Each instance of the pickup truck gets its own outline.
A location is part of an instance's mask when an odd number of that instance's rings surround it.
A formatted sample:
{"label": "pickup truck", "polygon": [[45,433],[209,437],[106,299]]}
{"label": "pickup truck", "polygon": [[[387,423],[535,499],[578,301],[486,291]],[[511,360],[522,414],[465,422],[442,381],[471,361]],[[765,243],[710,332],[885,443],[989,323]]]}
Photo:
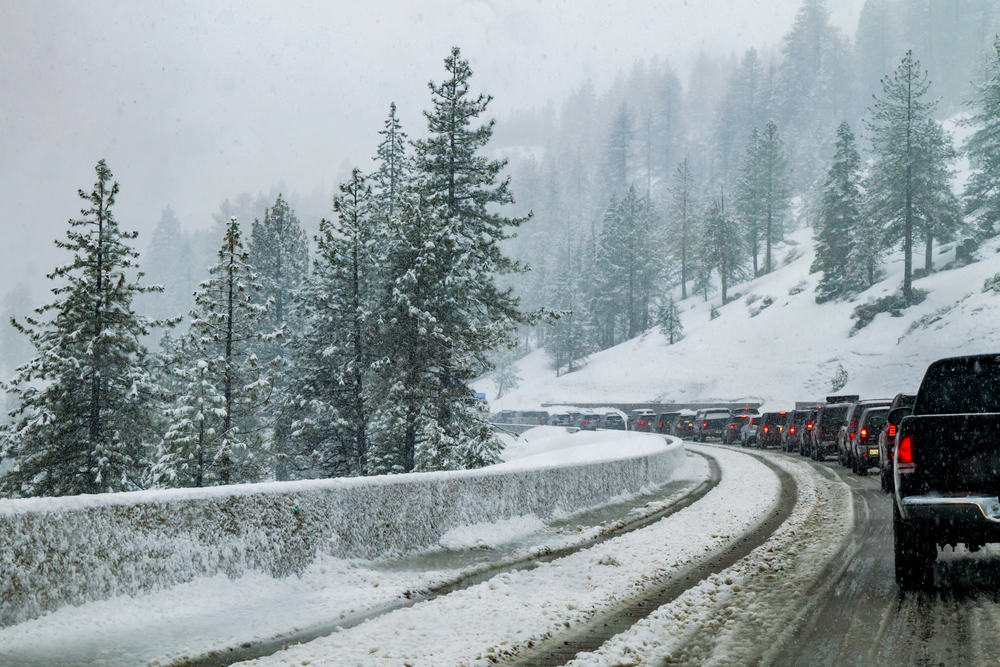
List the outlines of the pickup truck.
{"label": "pickup truck", "polygon": [[1000,542],[1000,370],[1000,353],[942,359],[931,364],[925,373],[912,408],[896,408],[888,414],[888,423],[897,425],[893,475],[895,485],[893,512],[895,575],[897,585],[904,590],[920,589],[933,585],[933,566],[937,556],[937,546],[964,544],[969,551],[978,551],[984,544]]}

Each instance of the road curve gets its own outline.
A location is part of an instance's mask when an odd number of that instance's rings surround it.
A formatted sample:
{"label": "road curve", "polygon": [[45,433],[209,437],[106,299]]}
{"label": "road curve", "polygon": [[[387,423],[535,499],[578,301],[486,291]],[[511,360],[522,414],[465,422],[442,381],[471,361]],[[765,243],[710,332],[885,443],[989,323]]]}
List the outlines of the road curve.
{"label": "road curve", "polygon": [[661,586],[644,591],[636,597],[606,614],[601,615],[570,633],[560,634],[528,651],[519,655],[510,664],[520,667],[546,667],[554,665],[564,665],[581,653],[594,651],[611,638],[626,630],[662,606],[672,601],[711,575],[721,572],[746,556],[765,542],[789,517],[797,501],[798,495],[796,482],[790,474],[763,457],[756,457],[774,472],[781,483],[778,503],[765,520],[752,531],[726,549],[690,566],[678,576],[672,577]]}

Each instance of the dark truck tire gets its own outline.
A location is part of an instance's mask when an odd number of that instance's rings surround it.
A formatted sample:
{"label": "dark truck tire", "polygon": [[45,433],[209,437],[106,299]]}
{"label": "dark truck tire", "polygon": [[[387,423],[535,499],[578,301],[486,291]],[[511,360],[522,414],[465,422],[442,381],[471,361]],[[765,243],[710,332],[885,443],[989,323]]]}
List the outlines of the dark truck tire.
{"label": "dark truck tire", "polygon": [[897,504],[893,498],[894,563],[896,584],[903,591],[925,590],[933,585],[933,565],[936,559],[936,543],[928,540],[917,530],[903,522]]}

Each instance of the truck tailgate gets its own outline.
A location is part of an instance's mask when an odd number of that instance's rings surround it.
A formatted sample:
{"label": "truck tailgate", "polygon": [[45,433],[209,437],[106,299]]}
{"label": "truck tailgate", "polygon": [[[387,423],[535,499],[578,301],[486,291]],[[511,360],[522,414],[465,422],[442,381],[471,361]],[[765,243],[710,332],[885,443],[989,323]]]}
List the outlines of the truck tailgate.
{"label": "truck tailgate", "polygon": [[922,493],[960,493],[975,492],[995,495],[1000,493],[1000,413],[951,415],[924,415],[905,418],[900,426],[901,437],[912,435],[913,458],[916,470],[912,480]]}

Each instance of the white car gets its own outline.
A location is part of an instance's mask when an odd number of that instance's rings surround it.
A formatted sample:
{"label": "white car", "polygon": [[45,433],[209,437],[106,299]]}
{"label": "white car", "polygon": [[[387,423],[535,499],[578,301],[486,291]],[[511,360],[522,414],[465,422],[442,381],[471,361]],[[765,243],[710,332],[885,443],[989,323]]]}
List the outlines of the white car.
{"label": "white car", "polygon": [[758,427],[762,418],[760,415],[753,415],[741,428],[740,434],[741,445],[745,447],[753,445],[756,443],[756,439]]}

